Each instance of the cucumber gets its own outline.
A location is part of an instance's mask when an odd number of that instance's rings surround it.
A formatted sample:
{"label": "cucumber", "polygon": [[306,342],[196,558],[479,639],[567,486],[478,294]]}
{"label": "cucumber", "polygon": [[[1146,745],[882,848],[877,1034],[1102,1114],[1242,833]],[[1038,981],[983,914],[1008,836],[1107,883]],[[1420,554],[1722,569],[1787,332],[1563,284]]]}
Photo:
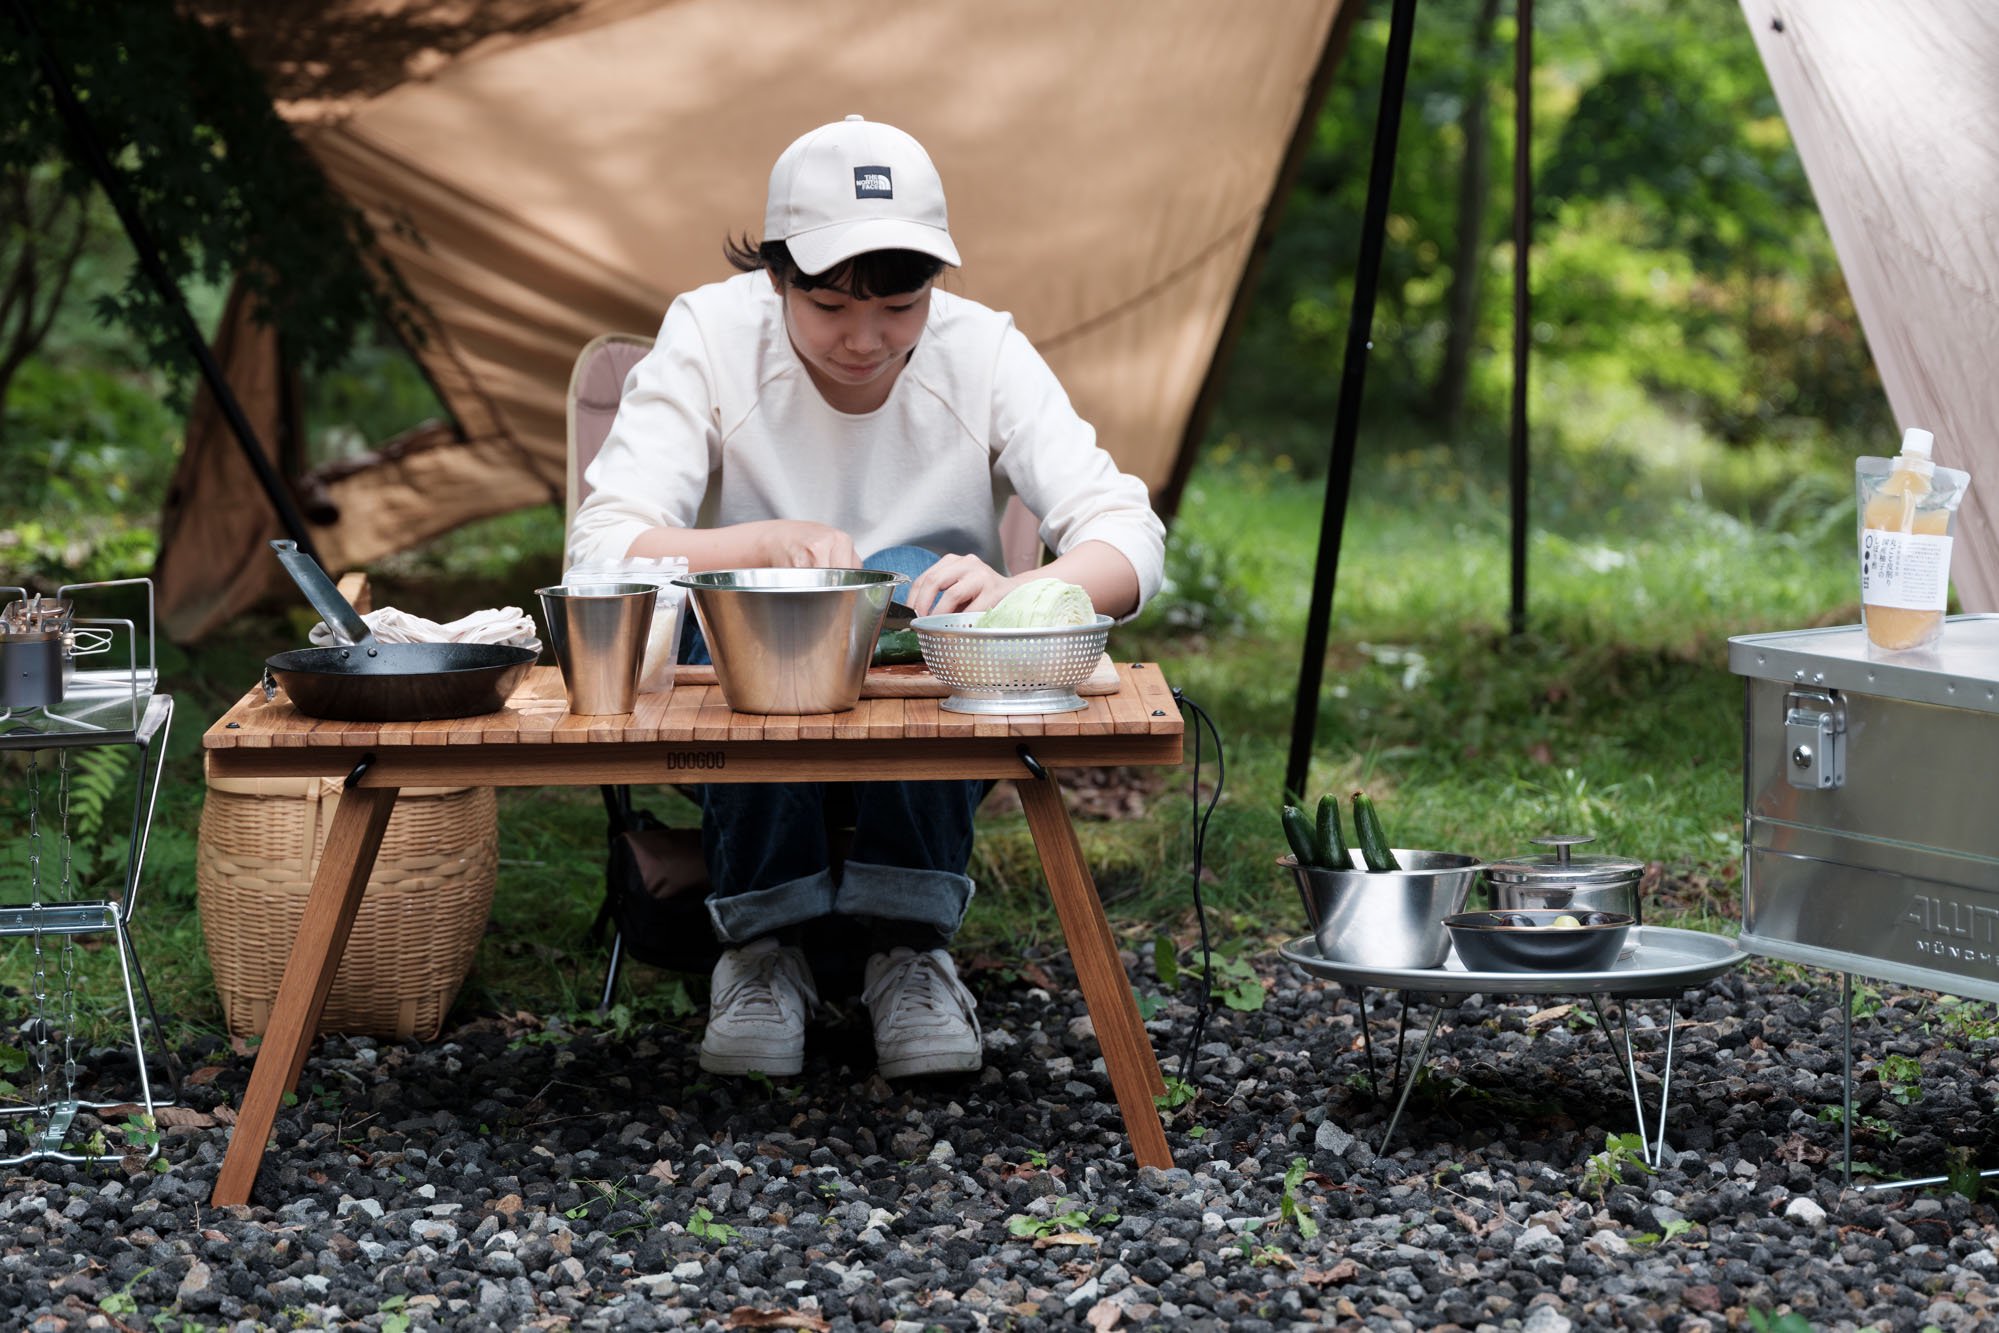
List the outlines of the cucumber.
{"label": "cucumber", "polygon": [[923,662],[923,658],[917,634],[913,629],[886,630],[878,637],[871,660],[871,665],[891,665]]}
{"label": "cucumber", "polygon": [[1314,866],[1319,862],[1313,827],[1307,815],[1297,806],[1286,804],[1282,808],[1282,820],[1286,837],[1299,866]]}
{"label": "cucumber", "polygon": [[1356,839],[1368,870],[1374,872],[1393,871],[1401,869],[1391,850],[1372,800],[1363,792],[1357,791],[1352,794],[1352,802]]}
{"label": "cucumber", "polygon": [[1342,833],[1339,798],[1336,793],[1328,792],[1321,797],[1317,807],[1316,838],[1320,865],[1336,870],[1352,870],[1353,863]]}

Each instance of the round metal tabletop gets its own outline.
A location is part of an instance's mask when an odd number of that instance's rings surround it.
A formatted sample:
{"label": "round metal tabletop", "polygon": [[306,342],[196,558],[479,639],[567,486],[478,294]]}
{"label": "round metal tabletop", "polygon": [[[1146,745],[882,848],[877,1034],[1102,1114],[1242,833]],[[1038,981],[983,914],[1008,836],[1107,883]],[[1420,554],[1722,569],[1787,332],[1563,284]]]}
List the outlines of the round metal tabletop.
{"label": "round metal tabletop", "polygon": [[1748,958],[1733,939],[1700,931],[1656,926],[1634,926],[1630,935],[1637,945],[1630,957],[1622,958],[1609,970],[1586,972],[1476,972],[1465,970],[1453,951],[1444,967],[1429,969],[1380,967],[1324,959],[1314,936],[1304,936],[1289,941],[1279,950],[1283,957],[1315,975],[1344,984],[1447,994],[1599,994],[1636,997],[1673,995],[1702,984],[1732,969]]}

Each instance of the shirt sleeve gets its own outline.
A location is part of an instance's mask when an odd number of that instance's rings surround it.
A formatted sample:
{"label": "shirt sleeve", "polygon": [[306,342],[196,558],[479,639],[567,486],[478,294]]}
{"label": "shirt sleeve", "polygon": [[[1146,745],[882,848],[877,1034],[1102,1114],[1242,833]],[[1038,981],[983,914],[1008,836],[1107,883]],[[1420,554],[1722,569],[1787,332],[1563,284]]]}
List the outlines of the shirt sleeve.
{"label": "shirt sleeve", "polygon": [[1094,428],[1077,414],[1055,374],[1023,334],[1010,326],[1003,337],[995,370],[993,429],[996,467],[1038,519],[1041,541],[1059,556],[1084,541],[1104,541],[1126,557],[1138,577],[1141,607],[1156,593],[1163,579],[1164,525],[1153,510],[1144,481],[1120,470],[1097,441]]}
{"label": "shirt sleeve", "polygon": [[572,518],[568,540],[568,562],[623,559],[633,540],[652,527],[694,527],[720,448],[718,399],[706,339],[686,300],[679,299],[668,310],[653,349],[629,372],[615,419],[598,455],[583,474],[587,494]]}

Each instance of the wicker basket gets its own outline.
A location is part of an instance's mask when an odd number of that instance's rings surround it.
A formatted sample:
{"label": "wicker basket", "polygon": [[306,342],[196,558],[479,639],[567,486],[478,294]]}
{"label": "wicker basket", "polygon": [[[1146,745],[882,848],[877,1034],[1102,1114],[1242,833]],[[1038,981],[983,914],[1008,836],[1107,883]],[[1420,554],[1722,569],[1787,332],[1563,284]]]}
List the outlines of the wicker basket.
{"label": "wicker basket", "polygon": [[[497,874],[497,802],[491,788],[408,788],[400,792],[317,1030],[425,1039],[436,1035],[470,968],[489,915]],[[210,779],[201,817],[197,868],[198,902],[216,985],[231,1034],[256,1035],[265,1030],[340,792],[339,779]]]}

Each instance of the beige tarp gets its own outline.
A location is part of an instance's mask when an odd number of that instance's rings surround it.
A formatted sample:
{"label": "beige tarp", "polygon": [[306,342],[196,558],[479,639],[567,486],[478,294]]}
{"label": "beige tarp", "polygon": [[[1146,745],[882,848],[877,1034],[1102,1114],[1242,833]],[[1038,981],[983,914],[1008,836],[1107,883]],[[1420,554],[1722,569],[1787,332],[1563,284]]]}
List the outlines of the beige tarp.
{"label": "beige tarp", "polygon": [[[1284,167],[1294,131],[1345,36],[1342,0],[1019,0],[971,5],[907,0],[498,0],[327,0],[273,4],[212,0],[202,11],[229,23],[334,186],[365,210],[431,322],[421,358],[453,413],[461,437],[413,444],[389,460],[314,479],[314,492],[339,513],[312,533],[328,566],[348,569],[472,519],[563,495],[563,393],[577,350],[602,331],[652,333],[674,293],[725,275],[723,237],[759,229],[769,164],[798,132],[853,112],[912,131],[941,165],[964,267],[948,285],[1016,316],[1115,456],[1170,506],[1186,431]],[[243,560],[246,514],[280,535],[246,468],[221,465],[230,441],[211,412],[194,420],[159,574],[169,632],[190,639],[256,598],[277,571],[272,560]]]}
{"label": "beige tarp", "polygon": [[[1966,610],[1999,610],[1999,376],[1999,219],[1994,190],[1999,186],[1999,5],[1987,0],[1813,0],[1808,4],[1740,0],[1824,218],[1898,424],[1934,430],[1938,459],[1973,474],[1952,557],[1953,581]],[[1894,453],[1898,441],[1884,438],[1875,452]]]}

